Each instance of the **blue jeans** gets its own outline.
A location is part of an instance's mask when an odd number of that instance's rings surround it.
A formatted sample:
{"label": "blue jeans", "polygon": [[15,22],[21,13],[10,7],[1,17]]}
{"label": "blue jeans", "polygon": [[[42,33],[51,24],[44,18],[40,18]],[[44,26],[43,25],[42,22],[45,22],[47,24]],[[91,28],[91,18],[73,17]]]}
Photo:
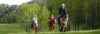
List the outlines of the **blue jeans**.
{"label": "blue jeans", "polygon": [[34,24],[34,21],[32,21],[32,24]]}
{"label": "blue jeans", "polygon": [[60,19],[61,14],[59,14],[57,18],[58,23],[59,25]]}

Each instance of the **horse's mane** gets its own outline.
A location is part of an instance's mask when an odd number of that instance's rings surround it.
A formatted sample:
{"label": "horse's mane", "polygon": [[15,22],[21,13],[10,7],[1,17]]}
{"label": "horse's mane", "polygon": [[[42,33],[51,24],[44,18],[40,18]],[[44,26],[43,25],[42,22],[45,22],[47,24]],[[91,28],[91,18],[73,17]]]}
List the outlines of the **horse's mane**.
{"label": "horse's mane", "polygon": [[67,14],[63,14],[65,15],[62,15],[60,19],[60,23],[62,24],[62,23],[67,25],[68,19],[67,21],[68,17]]}

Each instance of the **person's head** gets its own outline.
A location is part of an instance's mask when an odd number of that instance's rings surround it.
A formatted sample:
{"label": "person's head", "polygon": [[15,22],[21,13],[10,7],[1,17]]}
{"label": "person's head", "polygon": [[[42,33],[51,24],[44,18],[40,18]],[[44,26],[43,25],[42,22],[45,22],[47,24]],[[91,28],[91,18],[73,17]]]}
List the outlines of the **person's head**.
{"label": "person's head", "polygon": [[33,16],[36,18],[37,18],[37,15]]}
{"label": "person's head", "polygon": [[64,8],[65,8],[65,4],[61,4],[61,7]]}
{"label": "person's head", "polygon": [[54,14],[50,15],[53,16],[53,15]]}

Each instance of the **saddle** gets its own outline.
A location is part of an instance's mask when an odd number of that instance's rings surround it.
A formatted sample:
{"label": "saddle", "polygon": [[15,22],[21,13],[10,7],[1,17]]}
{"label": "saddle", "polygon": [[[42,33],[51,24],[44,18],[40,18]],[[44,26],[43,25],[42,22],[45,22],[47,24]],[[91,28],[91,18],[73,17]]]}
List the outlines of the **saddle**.
{"label": "saddle", "polygon": [[55,20],[51,20],[49,23],[49,27],[51,27],[55,24]]}

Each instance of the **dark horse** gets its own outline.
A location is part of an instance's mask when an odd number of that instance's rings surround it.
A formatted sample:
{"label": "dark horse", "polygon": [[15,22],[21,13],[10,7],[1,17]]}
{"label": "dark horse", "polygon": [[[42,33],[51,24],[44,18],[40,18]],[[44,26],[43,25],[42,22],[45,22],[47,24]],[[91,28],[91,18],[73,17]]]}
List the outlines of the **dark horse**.
{"label": "dark horse", "polygon": [[63,14],[60,16],[60,20],[58,21],[59,29],[60,32],[65,32],[66,30],[66,29],[68,22],[68,15],[67,14]]}
{"label": "dark horse", "polygon": [[32,32],[36,32],[38,30],[38,26],[35,25],[37,25],[34,21],[31,25]]}
{"label": "dark horse", "polygon": [[54,31],[55,25],[55,20],[51,20],[48,24],[49,26],[49,30],[50,32]]}

